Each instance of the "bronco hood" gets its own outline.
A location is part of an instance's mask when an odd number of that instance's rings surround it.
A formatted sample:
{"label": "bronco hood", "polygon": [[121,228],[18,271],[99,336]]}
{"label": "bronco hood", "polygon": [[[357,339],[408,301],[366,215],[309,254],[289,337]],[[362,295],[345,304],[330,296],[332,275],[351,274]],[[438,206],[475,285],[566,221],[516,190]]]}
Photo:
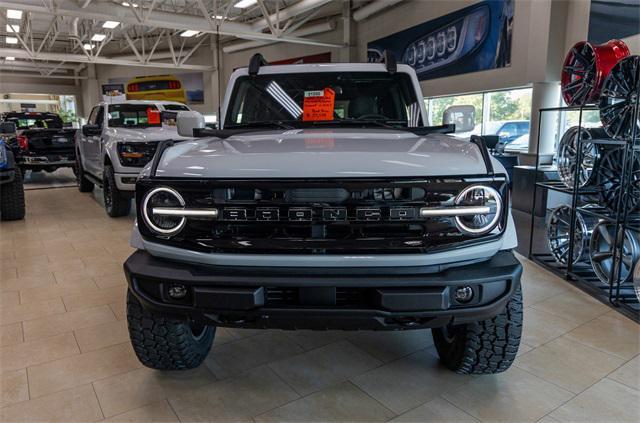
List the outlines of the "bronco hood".
{"label": "bronco hood", "polygon": [[439,134],[420,136],[405,131],[380,129],[304,129],[269,131],[259,131],[237,135],[225,139],[207,138],[182,142],[166,150],[158,164],[157,175],[162,177],[247,178],[329,178],[443,176],[487,174],[486,167],[478,147],[470,142]]}

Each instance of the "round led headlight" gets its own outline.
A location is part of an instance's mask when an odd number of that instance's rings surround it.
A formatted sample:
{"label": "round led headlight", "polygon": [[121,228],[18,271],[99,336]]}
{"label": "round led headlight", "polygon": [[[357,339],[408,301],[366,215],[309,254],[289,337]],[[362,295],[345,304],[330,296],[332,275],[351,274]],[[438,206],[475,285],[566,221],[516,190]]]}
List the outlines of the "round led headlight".
{"label": "round led headlight", "polygon": [[416,60],[418,63],[422,63],[425,61],[426,53],[426,46],[424,41],[420,41],[418,44],[417,51],[417,56]]}
{"label": "round led headlight", "polygon": [[158,187],[148,192],[143,199],[141,212],[145,223],[150,229],[159,234],[166,235],[172,235],[177,233],[183,228],[186,223],[186,217],[182,215],[175,215],[160,213],[156,212],[159,209],[176,208],[183,208],[185,204],[184,200],[178,192],[170,188],[164,187]]}
{"label": "round led headlight", "polygon": [[447,29],[446,36],[446,41],[447,51],[452,53],[455,49],[457,42],[457,32],[456,27],[452,26]]}
{"label": "round led headlight", "polygon": [[444,55],[446,48],[445,32],[439,32],[436,37],[436,52],[439,57]]}
{"label": "round led headlight", "polygon": [[479,185],[475,185],[466,188],[459,193],[455,200],[455,205],[462,207],[481,207],[486,208],[486,212],[479,214],[460,215],[455,217],[456,224],[462,232],[472,235],[481,235],[492,231],[498,224],[502,215],[503,204],[502,199],[498,191],[490,187]]}
{"label": "round led headlight", "polygon": [[426,52],[427,60],[432,61],[436,54],[436,42],[434,37],[433,36],[428,38]]}

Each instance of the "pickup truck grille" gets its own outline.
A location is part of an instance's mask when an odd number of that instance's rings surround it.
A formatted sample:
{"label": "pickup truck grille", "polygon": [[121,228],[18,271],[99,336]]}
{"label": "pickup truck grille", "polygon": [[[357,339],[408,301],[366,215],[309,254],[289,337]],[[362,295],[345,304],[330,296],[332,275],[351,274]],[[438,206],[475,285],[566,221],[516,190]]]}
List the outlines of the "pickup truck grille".
{"label": "pickup truck grille", "polygon": [[213,253],[278,254],[397,254],[418,253],[445,249],[483,241],[500,236],[506,221],[506,213],[497,229],[484,236],[469,235],[460,231],[452,217],[420,217],[420,208],[451,205],[457,194],[467,186],[480,183],[494,187],[508,201],[505,177],[484,178],[448,178],[377,180],[362,179],[340,180],[269,180],[231,181],[142,179],[137,184],[138,211],[142,209],[141,200],[147,192],[160,186],[168,187],[180,193],[187,208],[218,209],[218,216],[214,219],[188,218],[184,228],[174,236],[159,236],[145,226],[143,219],[139,219],[139,229],[145,238],[172,246]]}

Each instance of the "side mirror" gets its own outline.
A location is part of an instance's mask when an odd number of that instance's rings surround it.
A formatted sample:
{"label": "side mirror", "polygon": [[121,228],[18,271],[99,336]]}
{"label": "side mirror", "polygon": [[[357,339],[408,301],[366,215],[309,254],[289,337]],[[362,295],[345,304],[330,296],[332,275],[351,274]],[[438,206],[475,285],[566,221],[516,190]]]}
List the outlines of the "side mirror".
{"label": "side mirror", "polygon": [[194,129],[201,129],[205,128],[205,120],[204,116],[200,113],[196,111],[180,111],[177,115],[177,130],[179,135],[185,137],[194,137]]}
{"label": "side mirror", "polygon": [[15,122],[4,122],[0,123],[0,133],[5,134],[12,134],[16,133],[16,126]]}
{"label": "side mirror", "polygon": [[101,127],[99,125],[91,124],[87,124],[82,127],[82,132],[84,136],[92,136],[99,135],[101,131]]}
{"label": "side mirror", "polygon": [[456,129],[456,133],[473,131],[475,127],[475,107],[471,105],[460,105],[458,106],[449,106],[443,113],[443,124],[455,124]]}

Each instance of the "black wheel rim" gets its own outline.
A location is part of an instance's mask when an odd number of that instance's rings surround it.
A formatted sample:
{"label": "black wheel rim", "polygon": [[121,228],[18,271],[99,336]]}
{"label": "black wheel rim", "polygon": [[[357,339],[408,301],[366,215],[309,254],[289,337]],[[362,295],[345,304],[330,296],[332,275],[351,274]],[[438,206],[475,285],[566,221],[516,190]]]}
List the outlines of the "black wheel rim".
{"label": "black wheel rim", "polygon": [[[633,107],[640,93],[640,56],[630,56],[616,63],[609,75],[605,80],[601,93],[599,105],[601,121],[606,132],[612,137],[620,139],[627,140],[631,138],[634,125],[633,118]],[[636,121],[634,124],[640,128],[640,121]]]}
{"label": "black wheel rim", "polygon": [[572,57],[563,67],[563,71],[569,75],[569,81],[562,89],[563,96],[569,105],[582,105],[586,104],[593,89],[595,84],[596,59],[593,49],[589,43],[585,43],[580,47],[573,47],[571,51]]}
{"label": "black wheel rim", "polygon": [[[624,150],[619,148],[605,154],[601,161],[597,171],[597,182],[602,203],[611,210],[617,210],[619,200],[622,193],[621,181],[624,162]],[[628,199],[628,205],[632,211],[640,206],[640,154],[634,151],[631,166],[631,178],[630,182],[631,186],[630,195]]]}

